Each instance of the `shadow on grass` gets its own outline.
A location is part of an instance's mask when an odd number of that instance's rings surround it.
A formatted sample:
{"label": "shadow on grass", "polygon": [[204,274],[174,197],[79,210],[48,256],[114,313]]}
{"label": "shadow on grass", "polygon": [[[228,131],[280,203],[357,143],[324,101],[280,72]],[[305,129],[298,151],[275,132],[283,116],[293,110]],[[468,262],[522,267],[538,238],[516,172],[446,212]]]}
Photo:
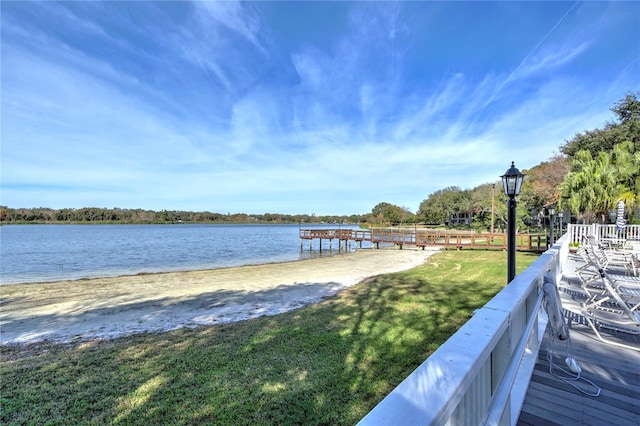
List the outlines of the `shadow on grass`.
{"label": "shadow on grass", "polygon": [[473,312],[500,290],[500,286],[460,280],[431,281],[421,267],[408,272],[380,276],[370,279],[320,303],[272,317],[264,317],[223,325],[180,330],[164,333],[148,333],[110,341],[85,343],[68,348],[53,344],[43,352],[2,365],[3,387],[0,420],[6,424],[37,423],[47,418],[53,424],[248,424],[354,424],[468,320]]}

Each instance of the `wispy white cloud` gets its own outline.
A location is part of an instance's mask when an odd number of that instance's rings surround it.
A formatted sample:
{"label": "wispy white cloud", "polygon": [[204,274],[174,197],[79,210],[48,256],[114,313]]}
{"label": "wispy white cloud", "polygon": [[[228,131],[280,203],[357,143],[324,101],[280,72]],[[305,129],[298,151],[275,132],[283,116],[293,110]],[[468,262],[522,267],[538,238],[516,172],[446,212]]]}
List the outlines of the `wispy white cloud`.
{"label": "wispy white cloud", "polygon": [[258,69],[265,69],[265,63],[271,63],[270,54],[265,45],[271,44],[265,37],[260,19],[256,11],[250,4],[237,1],[205,1],[203,2],[194,2],[185,25],[175,29],[166,36],[171,48],[189,62],[201,69],[211,73],[224,90],[235,96],[242,95],[259,77]]}
{"label": "wispy white cloud", "polygon": [[[494,100],[499,97],[504,89],[515,82],[530,77],[543,70],[546,72],[553,72],[556,67],[568,63],[587,48],[588,43],[582,42],[575,46],[573,42],[560,45],[554,42],[549,43],[549,39],[565,21],[574,9],[578,6],[579,2],[575,1],[567,10],[541,38],[535,46],[529,51],[515,68],[503,79],[501,83],[495,86],[491,94],[476,117],[476,120]],[[584,33],[581,29],[578,33]]]}
{"label": "wispy white cloud", "polygon": [[[205,31],[207,27],[211,27],[211,19],[219,25],[227,28],[238,34],[248,41],[256,48],[266,55],[268,51],[263,47],[259,37],[261,30],[261,24],[260,19],[256,12],[248,4],[238,1],[233,0],[231,1],[207,1],[194,3],[195,11],[195,18]],[[213,29],[214,36],[221,37],[217,29]]]}
{"label": "wispy white cloud", "polygon": [[[407,3],[349,3],[345,27],[336,35],[325,17],[327,33],[279,44],[277,24],[261,15],[262,3],[215,2],[170,4],[180,9],[179,19],[164,9],[165,3],[136,4],[158,20],[156,27],[145,20],[145,32],[130,28],[138,15],[128,13],[127,3],[87,5],[88,9],[35,4],[31,7],[56,7],[56,21],[78,26],[79,40],[46,25],[36,25],[13,4],[3,8],[2,117],[2,204],[22,206],[80,207],[84,205],[226,211],[267,212],[362,213],[382,200],[415,209],[431,192],[452,185],[468,187],[496,180],[513,160],[522,170],[547,159],[575,132],[602,125],[611,115],[607,109],[628,90],[639,86],[638,61],[611,68],[608,75],[584,73],[583,58],[593,59],[606,43],[595,33],[586,38],[579,35],[583,24],[574,14],[575,8],[558,12],[555,26],[541,31],[538,46],[509,54],[519,59],[499,67],[490,62],[475,69],[460,69],[455,62],[434,66],[434,52],[424,57],[416,53],[420,30],[407,15],[431,5]],[[316,19],[320,16],[291,15],[281,19]],[[603,32],[620,21],[599,24]],[[429,31],[438,31],[431,15]]]}
{"label": "wispy white cloud", "polygon": [[584,42],[576,45],[572,44],[561,46],[555,45],[537,52],[526,58],[518,69],[518,78],[525,78],[543,71],[545,74],[553,73],[556,68],[571,62],[582,53],[588,50],[590,42]]}

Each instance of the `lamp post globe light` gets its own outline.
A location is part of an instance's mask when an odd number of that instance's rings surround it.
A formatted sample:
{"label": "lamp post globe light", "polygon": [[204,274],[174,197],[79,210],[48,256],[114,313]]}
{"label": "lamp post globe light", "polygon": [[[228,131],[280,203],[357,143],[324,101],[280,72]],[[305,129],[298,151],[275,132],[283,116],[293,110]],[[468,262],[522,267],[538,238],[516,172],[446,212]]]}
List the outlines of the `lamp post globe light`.
{"label": "lamp post globe light", "polygon": [[515,253],[516,225],[516,202],[515,197],[519,195],[524,176],[515,166],[513,161],[511,167],[501,176],[505,195],[508,197],[507,206],[507,278],[507,283],[510,283],[515,277],[515,270],[516,266]]}

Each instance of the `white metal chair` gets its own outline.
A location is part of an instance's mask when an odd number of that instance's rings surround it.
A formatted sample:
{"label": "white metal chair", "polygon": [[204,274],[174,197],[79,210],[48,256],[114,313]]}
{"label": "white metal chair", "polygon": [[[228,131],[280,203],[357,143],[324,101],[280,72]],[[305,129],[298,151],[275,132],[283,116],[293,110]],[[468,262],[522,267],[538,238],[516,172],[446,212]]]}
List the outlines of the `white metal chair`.
{"label": "white metal chair", "polygon": [[581,256],[586,264],[579,268],[578,276],[581,282],[581,286],[587,297],[581,305],[581,310],[588,324],[602,341],[611,343],[603,338],[597,329],[596,325],[629,333],[640,334],[640,279],[618,274],[611,274],[604,269],[602,259],[591,244],[583,244]]}

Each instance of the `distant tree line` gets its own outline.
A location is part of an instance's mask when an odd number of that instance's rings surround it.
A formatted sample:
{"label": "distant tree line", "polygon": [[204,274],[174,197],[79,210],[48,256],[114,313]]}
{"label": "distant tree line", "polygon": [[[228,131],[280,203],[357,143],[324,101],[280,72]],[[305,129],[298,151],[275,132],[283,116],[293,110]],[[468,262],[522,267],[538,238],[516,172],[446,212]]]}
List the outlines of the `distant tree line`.
{"label": "distant tree line", "polygon": [[201,212],[166,210],[158,211],[139,209],[103,208],[92,207],[73,209],[74,208],[54,209],[42,207],[38,208],[12,208],[0,205],[0,220],[4,223],[114,223],[137,224],[192,223],[255,223],[270,224],[303,223],[315,224],[326,223],[359,223],[366,220],[366,215],[330,215],[298,214],[294,215],[273,213],[256,214],[234,213],[225,214],[205,211]]}

